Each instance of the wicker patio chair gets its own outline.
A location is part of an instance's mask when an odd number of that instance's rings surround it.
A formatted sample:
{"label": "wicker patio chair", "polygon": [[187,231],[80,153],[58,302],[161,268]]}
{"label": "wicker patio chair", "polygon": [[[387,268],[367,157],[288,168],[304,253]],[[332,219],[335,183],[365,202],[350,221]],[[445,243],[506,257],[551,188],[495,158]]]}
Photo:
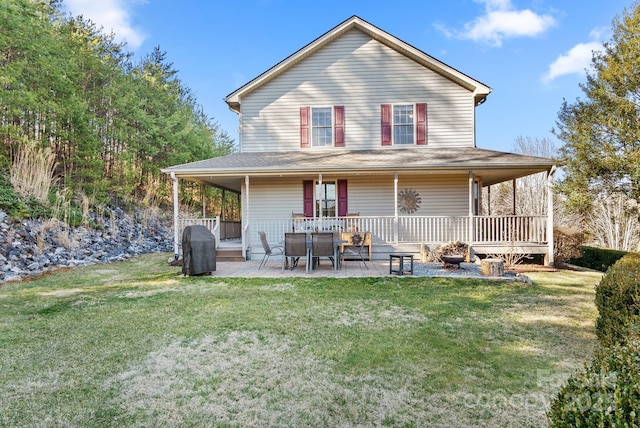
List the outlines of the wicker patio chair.
{"label": "wicker patio chair", "polygon": [[258,232],[258,233],[265,253],[259,267],[259,270],[266,264],[270,256],[275,255],[279,255],[284,257],[284,247],[280,246],[275,246],[271,247],[267,240],[266,233],[262,231]]}

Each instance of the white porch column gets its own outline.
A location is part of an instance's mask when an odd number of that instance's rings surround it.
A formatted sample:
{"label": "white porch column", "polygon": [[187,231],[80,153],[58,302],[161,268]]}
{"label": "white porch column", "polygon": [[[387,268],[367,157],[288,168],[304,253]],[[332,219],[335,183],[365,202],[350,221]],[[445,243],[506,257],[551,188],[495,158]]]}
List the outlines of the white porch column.
{"label": "white porch column", "polygon": [[468,176],[469,183],[469,187],[468,214],[469,218],[468,231],[468,241],[469,249],[468,260],[470,259],[471,249],[474,239],[474,197],[473,193],[474,183],[474,175],[473,171],[469,171]]}
{"label": "white porch column", "polygon": [[548,252],[547,256],[545,258],[546,265],[551,266],[554,264],[554,230],[553,232],[554,223],[553,191],[554,175],[556,168],[557,167],[553,166],[547,176],[547,230]]}
{"label": "white porch column", "polygon": [[[322,173],[318,173],[318,183],[320,191],[320,207],[319,212],[316,213],[317,217],[318,217],[318,221],[316,225],[316,231],[321,231],[323,228],[323,217],[322,219],[323,203],[324,199],[322,197],[324,191],[323,186],[323,181]],[[318,198],[318,195],[315,195],[316,198]],[[326,198],[326,195],[323,196]]]}
{"label": "white porch column", "polygon": [[512,182],[513,193],[512,196],[512,213],[514,216],[517,215],[516,204],[516,194],[517,188],[516,183],[516,179],[513,179]]}
{"label": "white porch column", "polygon": [[249,228],[250,209],[249,200],[249,177],[247,174],[245,177],[245,214],[242,218],[242,225],[243,225],[241,233],[242,247],[242,255],[246,261],[248,241],[249,242],[247,235]]}
{"label": "white porch column", "polygon": [[397,244],[399,240],[399,220],[398,215],[399,217],[398,208],[398,172],[394,172],[394,223],[395,243]]}
{"label": "white porch column", "polygon": [[205,219],[206,219],[206,202],[205,189],[205,185],[203,184],[200,185],[201,190],[201,194],[202,212],[202,218]]}
{"label": "white porch column", "polygon": [[174,220],[174,256],[176,260],[179,258],[179,215],[178,192],[178,180],[173,171],[170,175],[172,181],[173,187],[173,198]]}

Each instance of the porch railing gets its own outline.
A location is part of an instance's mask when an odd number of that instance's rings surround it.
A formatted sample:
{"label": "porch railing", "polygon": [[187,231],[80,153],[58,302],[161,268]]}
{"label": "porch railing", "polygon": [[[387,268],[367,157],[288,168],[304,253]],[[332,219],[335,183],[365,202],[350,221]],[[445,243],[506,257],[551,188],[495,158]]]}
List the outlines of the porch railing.
{"label": "porch railing", "polygon": [[[371,231],[373,243],[419,243],[423,242],[442,243],[457,241],[467,242],[469,238],[469,216],[399,216],[397,220],[392,216],[359,216],[355,217],[323,218],[264,218],[252,220],[252,231],[264,231],[271,241],[277,242],[287,232],[311,232],[320,230],[353,231]],[[473,216],[473,243],[546,243],[547,216]],[[257,240],[257,235],[250,240]]]}
{"label": "porch railing", "polygon": [[479,243],[486,242],[529,243],[542,244],[547,243],[547,216],[476,216],[474,219],[474,241]]}
{"label": "porch railing", "polygon": [[[180,234],[186,225],[202,224],[212,230],[218,241],[233,237],[242,238],[243,249],[253,246],[260,247],[257,231],[265,231],[270,242],[279,242],[283,240],[285,232],[307,232],[332,230],[341,232],[368,231],[372,233],[373,243],[444,243],[452,241],[468,242],[470,221],[468,216],[400,216],[396,219],[392,216],[351,216],[335,218],[264,218],[252,219],[250,229],[248,224],[241,230],[241,222],[220,222],[217,218],[179,219]],[[473,244],[490,243],[522,243],[545,244],[547,240],[547,216],[473,216]]]}

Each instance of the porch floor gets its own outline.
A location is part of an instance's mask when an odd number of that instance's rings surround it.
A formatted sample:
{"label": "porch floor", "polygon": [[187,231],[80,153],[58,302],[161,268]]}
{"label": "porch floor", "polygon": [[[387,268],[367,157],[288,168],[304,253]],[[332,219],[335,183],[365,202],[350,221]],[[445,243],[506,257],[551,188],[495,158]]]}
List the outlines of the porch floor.
{"label": "porch floor", "polygon": [[[281,271],[281,259],[273,257],[259,271],[260,260],[252,260],[244,262],[217,262],[217,269],[210,277],[240,277],[251,278],[255,277],[276,278],[299,277],[307,278],[320,277],[346,278],[353,277],[380,277],[399,276],[395,274],[389,274],[389,260],[379,260],[367,261],[368,270],[360,261],[344,261],[340,270],[334,271],[331,263],[327,260],[322,260],[321,265],[314,271],[307,273],[304,261],[300,261],[299,265],[292,271],[290,270]],[[444,269],[442,263],[419,263],[419,258],[414,258],[414,275],[406,274],[402,277],[410,277],[414,276],[474,278],[495,279],[480,274],[478,265],[471,263],[461,263],[461,269]],[[513,277],[506,275],[500,279],[513,279]]]}

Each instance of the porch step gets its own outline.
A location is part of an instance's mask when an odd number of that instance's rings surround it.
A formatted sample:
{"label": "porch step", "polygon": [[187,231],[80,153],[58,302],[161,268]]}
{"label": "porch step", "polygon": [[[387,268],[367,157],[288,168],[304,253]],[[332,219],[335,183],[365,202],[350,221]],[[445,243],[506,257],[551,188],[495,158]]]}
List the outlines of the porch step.
{"label": "porch step", "polygon": [[226,261],[243,262],[247,260],[242,256],[242,250],[238,248],[229,248],[219,247],[216,251],[216,261]]}

